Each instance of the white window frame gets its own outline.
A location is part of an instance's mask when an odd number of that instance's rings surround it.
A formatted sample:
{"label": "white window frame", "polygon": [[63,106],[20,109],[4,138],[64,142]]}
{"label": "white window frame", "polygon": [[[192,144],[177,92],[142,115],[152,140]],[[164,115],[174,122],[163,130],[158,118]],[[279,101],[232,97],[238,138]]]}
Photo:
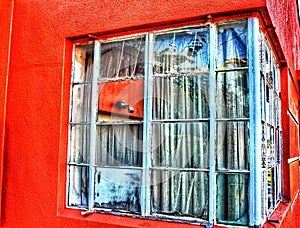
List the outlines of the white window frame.
{"label": "white window frame", "polygon": [[[231,170],[223,171],[220,173],[249,174],[248,197],[248,206],[249,204],[248,214],[249,220],[248,225],[251,226],[261,225],[263,220],[262,216],[262,202],[261,185],[256,183],[261,183],[261,162],[262,160],[260,150],[256,148],[261,148],[261,116],[260,111],[261,107],[260,100],[260,83],[259,58],[259,22],[257,18],[248,19],[248,36],[247,40],[248,60],[249,94],[249,149],[248,153],[249,159],[249,171],[235,171]],[[195,223],[205,225],[208,227],[216,223],[216,175],[221,172],[216,170],[215,136],[216,126],[216,119],[215,100],[210,98],[209,103],[210,112],[209,121],[210,136],[209,145],[209,161],[210,167],[207,171],[209,178],[209,197],[208,201],[209,205],[208,220],[206,221],[199,219],[170,216],[154,216],[150,214],[150,195],[149,188],[150,184],[149,171],[150,162],[149,153],[149,147],[150,135],[148,131],[150,127],[151,115],[145,116],[144,121],[144,143],[143,147],[144,151],[143,162],[143,183],[141,208],[141,213],[140,217],[167,220],[175,220],[190,223]],[[87,212],[102,211],[93,207],[94,203],[94,176],[95,168],[94,164],[96,144],[95,138],[96,134],[98,101],[98,80],[96,75],[100,75],[100,70],[101,40],[94,41],[94,57],[91,107],[92,107],[90,127],[90,148],[89,181],[88,204]],[[153,33],[145,33],[146,41],[145,59],[144,112],[151,113],[151,99],[149,86],[151,82],[152,73]],[[216,25],[212,23],[207,23],[210,27],[209,31],[210,43],[209,47],[210,51],[210,58],[209,97],[215,97],[216,92],[215,89],[216,84],[215,80],[218,70],[215,63],[216,57],[216,44],[217,34]],[[107,210],[101,210],[108,213],[117,214],[123,214]],[[77,208],[79,207],[67,206],[69,208]],[[68,194],[68,183],[66,193]],[[68,162],[67,166],[72,165]]]}

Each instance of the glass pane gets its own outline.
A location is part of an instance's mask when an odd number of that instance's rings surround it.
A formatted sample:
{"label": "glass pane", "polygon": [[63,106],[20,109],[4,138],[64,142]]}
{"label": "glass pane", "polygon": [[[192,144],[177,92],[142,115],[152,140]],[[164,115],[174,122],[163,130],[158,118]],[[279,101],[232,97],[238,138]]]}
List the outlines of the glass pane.
{"label": "glass pane", "polygon": [[247,66],[247,22],[248,21],[244,20],[239,22],[229,24],[225,24],[218,27],[218,50],[217,67],[222,69],[239,67],[243,67]]}
{"label": "glass pane", "polygon": [[154,74],[185,73],[199,71],[208,71],[209,65],[209,42],[208,29],[206,26],[205,28],[201,28],[187,31],[177,32],[160,35],[155,36],[155,41]]}
{"label": "glass pane", "polygon": [[266,120],[266,112],[265,108],[266,109],[265,105],[266,101],[266,96],[265,91],[266,89],[265,84],[265,80],[263,76],[261,76],[260,85],[260,92],[261,92],[260,96],[261,110],[261,116],[262,120]]}
{"label": "glass pane", "polygon": [[76,45],[75,44],[74,49],[73,72],[72,83],[80,83],[88,81],[92,81],[93,64],[94,50],[94,45],[92,44],[79,44],[81,45]]}
{"label": "glass pane", "polygon": [[247,225],[248,223],[248,183],[249,179],[248,175],[244,174],[217,174],[217,204],[216,202],[217,209],[217,221],[224,224]]}
{"label": "glass pane", "polygon": [[141,120],[143,119],[144,93],[144,80],[121,80],[123,81],[118,81],[103,83],[99,83],[98,111],[98,120],[103,120],[107,121],[112,120],[123,120],[134,119]]}
{"label": "glass pane", "polygon": [[264,170],[262,173],[262,186],[261,184],[262,190],[262,217],[263,221],[264,219],[268,214],[268,205],[267,207],[268,201],[268,179],[267,170]]}
{"label": "glass pane", "polygon": [[90,138],[90,126],[88,125],[74,125],[71,127],[70,138],[70,144],[69,151],[70,149],[69,160],[70,162],[85,163],[89,163],[89,158]]}
{"label": "glass pane", "polygon": [[273,89],[272,89],[268,86],[266,86],[266,122],[269,123],[274,126],[274,93]]}
{"label": "glass pane", "polygon": [[269,168],[268,171],[268,208],[271,209],[271,208],[273,209],[275,205],[275,186],[274,179],[275,181],[274,176],[274,170],[273,168]]}
{"label": "glass pane", "polygon": [[97,149],[95,158],[96,160],[96,164],[101,165],[124,166],[142,166],[143,148],[143,128],[142,124],[138,125],[127,125],[110,125],[98,126],[97,131]]}
{"label": "glass pane", "polygon": [[267,143],[267,159],[269,166],[274,166],[276,162],[275,147],[275,142],[274,129],[271,127],[267,126],[266,128],[267,132],[266,131]]}
{"label": "glass pane", "polygon": [[102,78],[113,78],[133,76],[140,76],[144,75],[144,61],[145,41],[145,37],[140,37],[142,38],[138,38],[120,41],[107,43],[103,43],[101,46],[101,71],[100,73]]}
{"label": "glass pane", "polygon": [[266,124],[264,123],[261,124],[262,128],[262,132],[261,149],[261,154],[262,164],[262,168],[267,168],[268,164],[267,155],[267,140],[266,133],[267,135],[266,128]]}
{"label": "glass pane", "polygon": [[216,100],[217,104],[216,106],[217,118],[232,118],[249,117],[249,94],[248,79],[248,75],[247,71],[234,71],[236,72],[218,73],[217,77],[216,94]]}
{"label": "glass pane", "polygon": [[199,168],[209,168],[209,162],[208,160],[209,156],[208,152],[209,142],[209,136],[208,123],[177,123],[155,124],[153,126],[153,133],[151,142],[152,152],[151,158],[153,167],[159,166],[164,167]]}
{"label": "glass pane", "polygon": [[159,213],[173,215],[190,216],[204,219],[208,219],[208,174],[203,172],[195,173],[197,172],[163,171],[156,171],[152,171],[151,203],[153,213]]}
{"label": "glass pane", "polygon": [[85,84],[80,84],[78,85],[73,85],[72,88],[72,99],[71,103],[72,107],[71,114],[71,122],[86,122],[90,121],[91,97],[91,85],[89,84],[83,85]]}
{"label": "glass pane", "polygon": [[248,154],[249,138],[249,131],[248,122],[232,122],[226,121],[228,122],[218,122],[216,127],[217,141],[216,139],[217,161],[217,169],[231,169],[248,170],[249,168]]}
{"label": "glass pane", "polygon": [[152,109],[153,113],[153,119],[181,119],[204,118],[208,118],[209,114],[208,99],[208,75],[200,75],[196,76],[187,76],[155,78],[153,84],[153,105]]}
{"label": "glass pane", "polygon": [[88,203],[88,167],[76,166],[70,165],[69,168],[69,172],[68,201],[68,205],[71,206],[79,206],[86,207]]}
{"label": "glass pane", "polygon": [[140,204],[141,200],[140,196],[142,179],[141,170],[112,169],[107,169],[96,168],[95,173],[95,192],[94,199],[95,203],[94,207],[103,208],[110,208],[116,210],[124,210],[134,212],[140,212],[141,208]]}

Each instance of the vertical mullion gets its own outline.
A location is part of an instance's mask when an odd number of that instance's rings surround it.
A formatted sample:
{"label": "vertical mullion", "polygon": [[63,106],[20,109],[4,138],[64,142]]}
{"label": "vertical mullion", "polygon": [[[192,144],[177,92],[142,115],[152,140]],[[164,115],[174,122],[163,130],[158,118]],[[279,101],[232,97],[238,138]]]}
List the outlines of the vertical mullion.
{"label": "vertical mullion", "polygon": [[141,202],[141,212],[142,216],[150,216],[150,188],[151,184],[150,171],[150,143],[151,137],[150,132],[151,126],[150,126],[152,118],[152,88],[151,78],[152,72],[152,67],[153,41],[153,34],[148,33],[146,34],[145,51],[145,69],[144,92],[144,117],[143,126],[143,172],[142,177],[143,177],[142,181]]}
{"label": "vertical mullion", "polygon": [[216,106],[215,97],[215,88],[216,84],[215,71],[215,63],[216,55],[215,57],[216,43],[216,27],[213,23],[210,26],[209,41],[210,39],[209,54],[210,67],[209,88],[209,108],[210,112],[209,121],[209,174],[209,205],[208,222],[213,225],[215,217],[215,189],[216,184],[215,167],[215,143],[216,129],[216,125],[215,118],[216,120],[215,104]]}
{"label": "vertical mullion", "polygon": [[92,88],[91,109],[91,118],[90,139],[90,149],[89,154],[90,152],[89,169],[89,189],[88,200],[89,210],[93,210],[92,209],[94,205],[94,165],[96,146],[96,123],[97,119],[98,99],[98,77],[100,74],[100,54],[101,54],[99,41],[95,41],[94,52],[93,76],[92,81]]}
{"label": "vertical mullion", "polygon": [[249,136],[250,140],[249,151],[250,175],[249,188],[249,226],[256,226],[260,225],[261,221],[261,203],[262,199],[261,194],[261,185],[257,183],[261,183],[261,156],[260,149],[256,149],[261,147],[261,128],[260,95],[260,89],[259,54],[259,22],[257,18],[248,19],[248,48],[249,70],[249,101],[250,129]]}

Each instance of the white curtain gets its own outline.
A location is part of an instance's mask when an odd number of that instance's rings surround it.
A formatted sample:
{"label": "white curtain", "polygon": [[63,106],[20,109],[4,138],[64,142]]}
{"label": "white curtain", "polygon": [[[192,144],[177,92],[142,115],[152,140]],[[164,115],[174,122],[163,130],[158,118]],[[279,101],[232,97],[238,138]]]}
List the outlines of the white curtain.
{"label": "white curtain", "polygon": [[71,103],[70,136],[69,171],[69,191],[68,204],[71,206],[87,206],[88,182],[89,147],[89,139],[90,127],[88,123],[90,120],[91,81],[93,60],[93,45],[76,45],[74,48],[73,75],[71,83]]}
{"label": "white curtain", "polygon": [[[248,77],[247,70],[243,70],[239,69],[247,66],[247,25],[245,21],[240,23],[220,26],[218,29],[218,55],[217,68],[222,71],[216,74],[216,112],[217,116],[216,135],[216,149],[217,157],[216,164],[217,171],[233,170],[233,173],[221,172],[217,174],[217,217],[218,221],[224,223],[247,224],[248,220],[248,174],[240,174],[234,173],[234,170],[249,171],[249,166],[248,162],[249,126],[249,100]],[[225,71],[230,69],[233,71]]]}
{"label": "white curtain", "polygon": [[[207,118],[209,117],[208,98],[208,72],[209,68],[208,61],[208,28],[202,28],[188,31],[177,32],[155,36],[155,54],[154,73],[152,91],[153,102],[152,105],[152,117],[154,121],[151,127],[152,131],[151,140],[151,161],[152,173],[151,178],[152,182],[151,197],[152,212],[162,214],[183,215],[207,219],[208,209],[208,172],[204,171],[209,169],[208,154],[208,145],[209,131]],[[202,169],[192,171],[188,169]]]}

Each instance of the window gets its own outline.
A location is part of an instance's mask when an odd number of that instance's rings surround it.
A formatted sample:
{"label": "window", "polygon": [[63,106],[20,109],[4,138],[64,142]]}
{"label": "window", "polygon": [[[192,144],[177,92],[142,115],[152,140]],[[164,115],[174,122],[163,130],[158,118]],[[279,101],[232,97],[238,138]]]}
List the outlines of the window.
{"label": "window", "polygon": [[271,214],[271,213],[280,201],[282,196],[282,154],[282,136],[280,110],[281,109],[280,102],[280,78],[278,66],[275,60],[275,58],[267,41],[264,35],[261,32],[260,43],[260,63],[261,85],[261,112],[262,134],[262,191],[263,209],[262,207],[263,218]]}
{"label": "window", "polygon": [[[254,209],[250,206],[258,199],[253,198],[256,192],[262,192],[261,196],[269,209],[273,209],[280,197],[280,154],[281,134],[279,124],[280,115],[274,109],[280,105],[278,85],[279,75],[271,83],[267,75],[272,68],[259,71],[255,67],[259,62],[258,36],[253,35],[259,28],[257,19],[243,19],[233,21],[167,30],[74,45],[73,72],[71,81],[69,139],[67,207],[118,214],[131,214],[136,216],[160,219],[173,219],[193,223],[212,223],[242,225],[252,224],[258,211],[261,219],[261,205]],[[268,179],[260,186],[252,186],[256,177]],[[255,94],[261,94],[261,99],[256,98]],[[269,115],[278,122],[272,122]],[[255,124],[255,119],[259,119],[259,124]],[[271,55],[271,49],[265,49]],[[259,108],[260,112],[255,112],[255,108]],[[267,61],[261,59],[261,64]],[[266,163],[264,168],[262,160]]]}

